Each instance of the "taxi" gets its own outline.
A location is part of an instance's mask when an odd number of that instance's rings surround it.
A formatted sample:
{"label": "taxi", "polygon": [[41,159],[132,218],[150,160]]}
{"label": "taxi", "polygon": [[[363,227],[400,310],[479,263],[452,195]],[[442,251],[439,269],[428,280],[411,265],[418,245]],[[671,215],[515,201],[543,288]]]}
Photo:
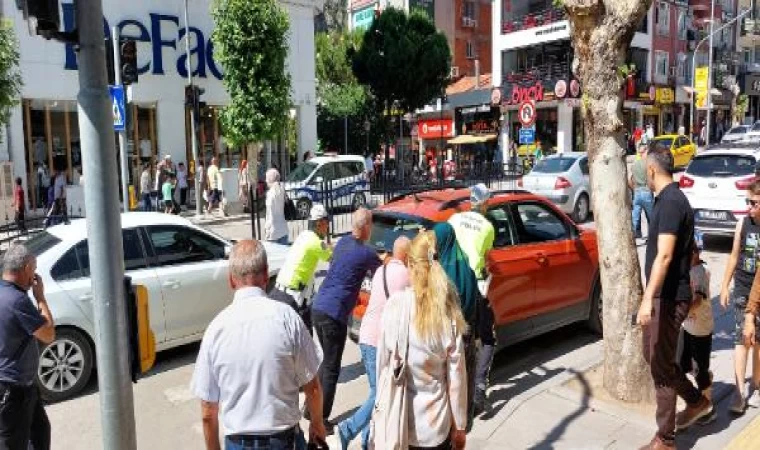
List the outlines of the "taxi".
{"label": "taxi", "polygon": [[687,136],[674,134],[669,134],[667,135],[661,135],[654,138],[654,141],[666,146],[669,147],[674,158],[674,166],[677,168],[683,168],[687,166],[696,153],[696,146]]}

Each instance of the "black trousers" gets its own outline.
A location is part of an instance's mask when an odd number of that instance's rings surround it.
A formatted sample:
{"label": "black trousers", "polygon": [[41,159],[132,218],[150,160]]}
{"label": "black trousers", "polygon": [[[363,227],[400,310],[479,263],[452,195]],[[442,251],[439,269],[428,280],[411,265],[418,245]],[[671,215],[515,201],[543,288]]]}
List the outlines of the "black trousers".
{"label": "black trousers", "polygon": [[712,348],[712,334],[705,336],[694,336],[683,329],[683,350],[681,356],[680,365],[683,372],[688,373],[694,371],[698,388],[701,392],[710,387],[711,383],[709,372],[710,357]]}
{"label": "black trousers", "polygon": [[22,207],[22,209],[18,209],[15,211],[15,215],[14,220],[17,227],[20,232],[24,233],[27,231],[25,223],[25,211]]}
{"label": "black trousers", "polygon": [[309,305],[299,306],[292,295],[275,287],[268,294],[269,298],[276,301],[286,304],[296,311],[302,319],[310,335],[313,335],[313,330],[311,314],[311,309]]}
{"label": "black trousers", "polygon": [[186,206],[187,194],[188,188],[179,188],[180,190],[180,205],[182,206]]}
{"label": "black trousers", "polygon": [[40,398],[38,389],[35,385],[24,387],[11,385],[0,382],[0,450],[28,450],[30,443],[33,450],[50,450],[51,430],[49,421]]}
{"label": "black trousers", "polygon": [[319,311],[313,309],[312,314],[313,325],[323,352],[323,362],[319,370],[319,378],[323,391],[323,419],[327,421],[330,416],[334,401],[338,381],[340,373],[342,357],[346,342],[348,329],[346,325]]}

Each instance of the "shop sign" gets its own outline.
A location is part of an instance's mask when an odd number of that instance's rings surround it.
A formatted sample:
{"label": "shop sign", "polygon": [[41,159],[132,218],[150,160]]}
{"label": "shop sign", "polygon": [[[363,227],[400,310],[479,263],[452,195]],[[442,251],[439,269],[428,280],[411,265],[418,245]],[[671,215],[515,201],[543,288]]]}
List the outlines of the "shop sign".
{"label": "shop sign", "polygon": [[[136,19],[128,19],[120,21],[117,26],[122,39],[128,39],[149,44],[151,49],[148,53],[151,57],[147,62],[141,59],[138,69],[139,74],[165,75],[164,60],[164,49],[172,49],[178,53],[176,64],[176,71],[183,78],[187,76],[187,56],[181,43],[188,31],[184,27],[180,27],[180,20],[178,16],[170,14],[149,13],[149,19],[148,26]],[[213,41],[207,38],[200,29],[190,26],[189,31],[194,37],[190,39],[191,43],[191,56],[196,65],[193,71],[194,76],[206,78],[209,71],[216,79],[222,80],[222,72],[213,59]],[[75,11],[73,3],[62,3],[64,31],[72,31],[76,28],[75,23]],[[64,69],[69,70],[78,70],[78,65],[75,47],[71,44],[66,44]],[[105,37],[110,38],[111,27],[108,21],[104,16],[103,21]],[[173,25],[176,29],[176,34],[167,35],[167,27]]]}
{"label": "shop sign", "polygon": [[565,24],[555,25],[540,29],[536,30],[535,35],[543,37],[567,31],[569,25]]}
{"label": "shop sign", "polygon": [[575,98],[579,97],[580,93],[580,84],[578,80],[574,79],[570,81],[570,95]]}
{"label": "shop sign", "polygon": [[695,80],[696,102],[696,108],[702,108],[706,107],[707,103],[708,87],[708,79],[709,69],[706,67],[699,67],[695,69]]}
{"label": "shop sign", "polygon": [[352,19],[353,29],[360,29],[365,30],[370,28],[374,20],[375,16],[375,9],[372,5],[368,7],[357,11],[352,14]]}
{"label": "shop sign", "polygon": [[526,101],[519,106],[518,113],[518,117],[521,124],[525,127],[529,127],[535,124],[536,116],[536,108],[535,103],[530,101]]}
{"label": "shop sign", "polygon": [[477,120],[467,123],[462,124],[462,134],[491,134],[499,132],[499,124],[498,120],[492,120],[480,119],[482,120]]}
{"label": "shop sign", "polygon": [[509,104],[516,105],[531,101],[534,102],[540,102],[544,100],[544,88],[539,80],[534,86],[525,86],[513,85],[511,94],[509,98]]}
{"label": "shop sign", "polygon": [[650,102],[651,101],[655,101],[656,99],[656,88],[654,85],[650,85],[648,89],[648,94]]}
{"label": "shop sign", "polygon": [[657,88],[655,94],[655,102],[666,105],[669,104],[673,104],[675,95],[673,89],[668,87],[662,88]]}
{"label": "shop sign", "polygon": [[760,95],[760,75],[752,74],[747,74],[745,78],[745,93],[748,95]]}
{"label": "shop sign", "polygon": [[500,87],[494,87],[491,93],[491,104],[495,106],[496,106],[500,105],[502,98],[502,92]]}
{"label": "shop sign", "polygon": [[561,99],[565,97],[567,93],[567,85],[566,81],[562,80],[560,80],[556,83],[554,91],[555,95],[558,99]]}
{"label": "shop sign", "polygon": [[418,131],[420,139],[438,139],[444,137],[454,137],[454,124],[452,119],[427,119],[418,121]]}

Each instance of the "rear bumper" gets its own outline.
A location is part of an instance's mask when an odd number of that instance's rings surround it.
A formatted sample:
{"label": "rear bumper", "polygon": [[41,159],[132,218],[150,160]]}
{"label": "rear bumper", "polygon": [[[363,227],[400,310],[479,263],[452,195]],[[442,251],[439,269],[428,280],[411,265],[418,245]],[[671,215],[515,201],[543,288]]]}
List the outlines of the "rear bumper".
{"label": "rear bumper", "polygon": [[695,229],[706,235],[719,236],[734,236],[737,220],[723,221],[721,222],[697,219],[695,222]]}

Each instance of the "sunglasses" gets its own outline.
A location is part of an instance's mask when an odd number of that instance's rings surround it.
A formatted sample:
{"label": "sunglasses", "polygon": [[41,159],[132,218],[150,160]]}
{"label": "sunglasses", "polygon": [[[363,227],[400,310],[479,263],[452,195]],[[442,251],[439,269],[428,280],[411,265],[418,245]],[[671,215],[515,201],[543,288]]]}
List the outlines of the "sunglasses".
{"label": "sunglasses", "polygon": [[760,205],[760,201],[750,199],[746,199],[746,203],[750,208],[754,208]]}

